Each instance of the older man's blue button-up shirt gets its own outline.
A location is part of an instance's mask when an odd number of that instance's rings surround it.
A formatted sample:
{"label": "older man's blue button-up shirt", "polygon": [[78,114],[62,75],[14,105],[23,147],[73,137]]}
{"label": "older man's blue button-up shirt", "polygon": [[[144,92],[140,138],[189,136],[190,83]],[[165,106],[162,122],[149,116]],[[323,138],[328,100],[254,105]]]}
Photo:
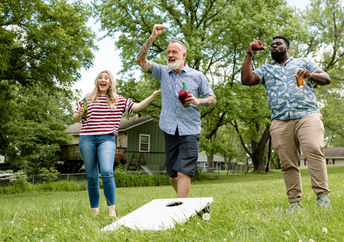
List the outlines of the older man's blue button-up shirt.
{"label": "older man's blue button-up shirt", "polygon": [[179,135],[186,135],[199,134],[201,130],[200,110],[198,106],[190,104],[190,107],[184,107],[178,99],[179,91],[183,89],[182,83],[186,82],[187,91],[191,92],[196,98],[203,97],[203,98],[214,95],[213,91],[204,75],[200,72],[186,66],[177,74],[176,72],[171,70],[168,66],[152,63],[152,74],[156,79],[160,81],[161,86],[162,108],[159,123],[161,130],[168,134],[174,135],[178,126]]}
{"label": "older man's blue button-up shirt", "polygon": [[311,73],[319,69],[317,65],[308,58],[289,58],[283,66],[282,66],[276,62],[275,63],[263,65],[253,71],[260,77],[260,83],[263,84],[266,90],[267,98],[271,111],[271,120],[275,119],[286,120],[300,118],[311,113],[319,112],[316,99],[314,92],[314,81],[310,80],[305,80],[306,86],[298,89],[296,79],[293,75],[297,74],[297,70],[303,68],[309,70]]}

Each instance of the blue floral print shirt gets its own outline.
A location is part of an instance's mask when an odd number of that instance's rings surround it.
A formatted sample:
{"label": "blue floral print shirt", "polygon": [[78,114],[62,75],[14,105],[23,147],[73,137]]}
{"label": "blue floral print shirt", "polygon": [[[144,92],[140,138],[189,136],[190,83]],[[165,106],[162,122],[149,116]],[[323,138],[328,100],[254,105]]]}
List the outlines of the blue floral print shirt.
{"label": "blue floral print shirt", "polygon": [[314,91],[315,82],[312,80],[305,80],[306,87],[298,88],[295,75],[298,69],[304,68],[310,71],[311,73],[320,69],[314,62],[307,58],[295,58],[290,57],[283,66],[276,62],[269,64],[265,64],[254,70],[260,78],[260,84],[264,85],[266,90],[267,98],[271,111],[271,119],[287,120],[300,118],[312,113],[319,112],[319,111]]}

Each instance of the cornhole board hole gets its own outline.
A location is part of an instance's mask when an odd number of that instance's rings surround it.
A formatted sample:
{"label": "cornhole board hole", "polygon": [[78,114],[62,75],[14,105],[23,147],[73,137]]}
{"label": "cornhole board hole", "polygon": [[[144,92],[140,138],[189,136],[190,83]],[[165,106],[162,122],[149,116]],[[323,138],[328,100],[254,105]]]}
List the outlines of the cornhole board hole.
{"label": "cornhole board hole", "polygon": [[108,231],[115,230],[123,226],[135,230],[164,230],[174,228],[175,224],[182,224],[186,222],[191,216],[195,215],[203,210],[209,210],[210,205],[213,201],[213,197],[200,197],[198,198],[184,198],[162,199],[155,199],[141,207],[121,218],[115,222],[103,228],[102,227],[102,231]]}

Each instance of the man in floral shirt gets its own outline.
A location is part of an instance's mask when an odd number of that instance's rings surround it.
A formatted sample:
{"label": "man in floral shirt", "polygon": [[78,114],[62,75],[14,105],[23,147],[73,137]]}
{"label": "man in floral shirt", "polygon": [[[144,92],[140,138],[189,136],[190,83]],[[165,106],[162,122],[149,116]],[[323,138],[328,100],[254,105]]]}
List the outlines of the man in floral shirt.
{"label": "man in floral shirt", "polygon": [[[283,174],[287,190],[288,199],[290,203],[290,212],[302,206],[302,192],[301,177],[299,169],[300,163],[300,148],[306,158],[311,179],[313,189],[317,196],[316,205],[325,208],[330,207],[330,201],[328,197],[329,190],[325,156],[323,151],[324,145],[324,128],[314,92],[315,85],[325,85],[330,83],[330,78],[328,74],[322,70],[313,62],[309,59],[305,58],[291,58],[289,52],[289,47],[290,43],[288,39],[282,36],[274,37],[270,48],[271,56],[274,61],[270,64],[265,64],[252,71],[252,58],[255,53],[255,46],[259,46],[259,40],[251,42],[242,67],[241,78],[242,83],[249,86],[259,84],[264,85],[267,95],[268,102],[271,110],[271,117],[272,121],[270,129],[270,133],[272,138],[272,143],[280,160]],[[304,82],[304,86],[298,86],[296,78]]]}

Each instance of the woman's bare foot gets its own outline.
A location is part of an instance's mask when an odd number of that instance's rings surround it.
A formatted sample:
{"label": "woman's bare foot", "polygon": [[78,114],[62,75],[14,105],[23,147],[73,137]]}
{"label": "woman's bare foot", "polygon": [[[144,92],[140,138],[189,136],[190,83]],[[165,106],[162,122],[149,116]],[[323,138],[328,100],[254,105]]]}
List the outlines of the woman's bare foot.
{"label": "woman's bare foot", "polygon": [[99,212],[99,208],[91,208],[91,210],[94,216],[97,216]]}
{"label": "woman's bare foot", "polygon": [[108,206],[108,208],[109,216],[114,217],[116,217],[115,205],[112,205]]}

